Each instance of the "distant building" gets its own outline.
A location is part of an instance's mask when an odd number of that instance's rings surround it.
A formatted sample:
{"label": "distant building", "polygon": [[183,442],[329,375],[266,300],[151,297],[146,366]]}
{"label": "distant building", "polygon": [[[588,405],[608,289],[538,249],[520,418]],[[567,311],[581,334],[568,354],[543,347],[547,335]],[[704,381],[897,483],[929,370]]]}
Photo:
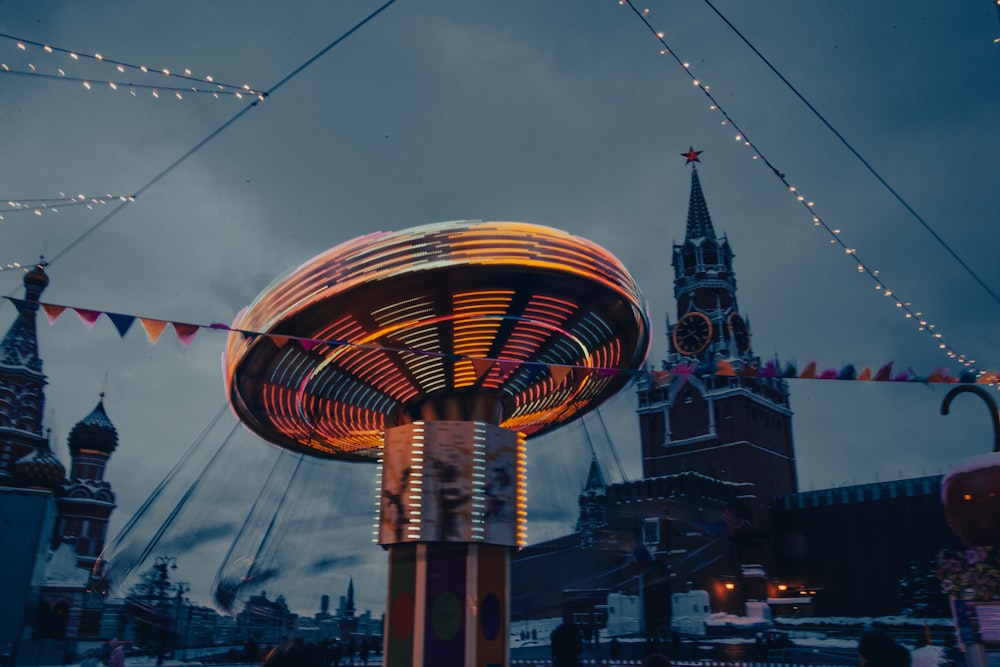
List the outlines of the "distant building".
{"label": "distant building", "polygon": [[300,617],[296,633],[305,639],[317,642],[354,637],[376,637],[381,641],[383,618],[373,618],[369,609],[358,615],[355,603],[353,577],[349,582],[346,596],[340,596],[336,614],[329,613],[329,595],[321,596],[320,612],[316,614],[314,618]]}
{"label": "distant building", "polygon": [[40,296],[50,282],[41,264],[24,274],[25,298],[10,298],[18,314],[0,343],[0,497],[5,521],[0,528],[0,542],[5,564],[1,585],[14,576],[19,582],[2,588],[15,594],[5,597],[5,611],[0,614],[0,645],[40,643],[30,650],[35,659],[45,659],[46,640],[52,640],[70,652],[76,641],[100,638],[104,586],[102,553],[111,512],[115,507],[115,496],[104,476],[105,467],[118,442],[118,433],[105,412],[102,396],[94,410],[72,428],[68,441],[71,457],[70,475],[50,449],[48,433],[42,427],[45,379],[38,348],[36,322]]}
{"label": "distant building", "polygon": [[273,645],[280,642],[284,638],[292,635],[296,627],[298,616],[289,610],[284,597],[280,595],[274,600],[269,600],[264,590],[259,594],[249,596],[242,611],[236,615],[237,632],[241,640],[248,640],[261,644],[268,644]]}

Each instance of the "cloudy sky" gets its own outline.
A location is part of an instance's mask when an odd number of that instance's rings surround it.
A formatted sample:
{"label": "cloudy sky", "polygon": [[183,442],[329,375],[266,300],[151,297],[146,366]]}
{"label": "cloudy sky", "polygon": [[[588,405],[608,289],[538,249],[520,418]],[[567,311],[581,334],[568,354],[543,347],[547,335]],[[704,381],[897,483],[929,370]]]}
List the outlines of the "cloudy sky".
{"label": "cloudy sky", "polygon": [[[378,0],[287,2],[74,3],[6,1],[0,14],[0,120],[0,189],[3,201],[104,194],[141,196],[109,217],[114,205],[60,207],[60,212],[5,211],[1,264],[53,258],[45,302],[194,323],[229,322],[273,277],[334,245],[365,233],[454,219],[519,220],[561,228],[605,245],[630,268],[648,299],[654,330],[653,364],[666,354],[664,317],[675,312],[669,251],[683,236],[691,174],[679,154],[691,146],[702,152],[699,173],[714,225],[734,247],[741,310],[750,318],[755,353],[805,365],[913,368],[919,374],[959,366],[881,293],[889,288],[935,325],[949,345],[987,371],[999,368],[996,298],[980,285],[739,36],[750,42],[990,289],[1000,290],[998,208],[1000,23],[992,1],[873,3],[857,0],[833,3],[649,0],[649,22],[758,149],[881,278],[882,290],[812,220],[812,215],[742,140],[631,9],[614,0],[574,2],[399,0],[289,80],[284,79],[381,5]],[[369,539],[374,469],[355,465],[303,462],[273,528],[281,547],[257,548],[251,529],[265,529],[296,462],[250,436],[225,412],[220,363],[225,334],[202,330],[187,349],[168,333],[153,347],[137,326],[122,340],[106,318],[89,331],[70,311],[51,327],[41,318],[39,336],[48,376],[46,419],[58,454],[68,462],[65,436],[103,392],[122,441],[106,474],[119,496],[111,532],[117,533],[195,442],[199,445],[126,540],[141,550],[192,484],[197,490],[149,555],[175,555],[194,599],[208,603],[210,583],[241,525],[249,524],[230,555],[234,570],[254,556],[281,574],[265,586],[308,614],[318,610],[318,592],[338,597],[354,576],[361,608],[383,609],[384,555]],[[990,420],[980,400],[963,396],[946,418],[938,413],[946,389],[924,385],[794,380],[790,384],[802,490],[936,473],[992,446]],[[626,391],[601,409],[608,435],[595,417],[530,443],[530,538],[533,542],[567,532],[593,446],[611,482],[621,480],[611,448],[621,456],[628,477],[640,474],[634,394]],[[265,90],[285,80],[267,99],[244,113],[249,98],[172,93],[181,80],[71,57],[58,49]],[[3,294],[20,296],[20,273],[2,271]],[[314,536],[311,556],[291,558],[304,534]],[[162,87],[113,90],[107,80]],[[95,83],[19,75],[34,71]],[[0,321],[7,327],[15,312],[8,303]],[[59,47],[49,52],[11,37]]]}

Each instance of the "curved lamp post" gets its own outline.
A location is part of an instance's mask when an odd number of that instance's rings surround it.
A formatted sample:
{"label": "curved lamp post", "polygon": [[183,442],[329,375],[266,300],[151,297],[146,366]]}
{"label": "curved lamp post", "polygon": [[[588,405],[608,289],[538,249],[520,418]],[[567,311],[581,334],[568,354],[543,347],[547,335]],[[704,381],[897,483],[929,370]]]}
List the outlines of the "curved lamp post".
{"label": "curved lamp post", "polygon": [[982,398],[989,408],[994,430],[994,447],[992,453],[973,457],[960,462],[942,480],[942,501],[949,524],[958,536],[970,546],[1000,546],[1000,418],[996,401],[984,388],[973,385],[961,385],[950,390],[945,397],[941,407],[941,415],[947,415],[953,398],[960,393],[973,393]]}

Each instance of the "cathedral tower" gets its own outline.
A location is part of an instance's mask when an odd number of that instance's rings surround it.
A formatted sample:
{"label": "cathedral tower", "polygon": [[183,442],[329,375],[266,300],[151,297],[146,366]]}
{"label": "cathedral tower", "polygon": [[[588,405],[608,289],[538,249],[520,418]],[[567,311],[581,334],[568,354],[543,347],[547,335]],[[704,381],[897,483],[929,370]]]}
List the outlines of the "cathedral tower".
{"label": "cathedral tower", "polygon": [[78,566],[92,571],[103,549],[109,517],[115,506],[114,495],[108,482],[103,479],[106,462],[117,445],[118,436],[104,409],[103,398],[90,414],[73,427],[68,443],[72,458],[69,480],[65,479],[65,469],[50,449],[47,434],[43,434],[44,389],[47,383],[39,353],[37,335],[37,314],[41,306],[39,299],[50,280],[41,263],[23,276],[25,294],[23,299],[10,298],[19,313],[0,343],[0,486],[42,489],[54,493],[59,514],[50,544],[54,549],[62,542],[71,542],[76,549]]}
{"label": "cathedral tower", "polygon": [[22,458],[43,450],[48,451],[47,439],[43,434],[42,419],[44,407],[44,388],[46,381],[38,351],[36,328],[36,320],[40,296],[49,283],[49,279],[42,267],[38,266],[24,275],[25,294],[23,299],[9,298],[19,313],[0,344],[0,486],[22,486],[21,481],[16,478],[15,469]]}
{"label": "cathedral tower", "polygon": [[110,485],[104,478],[105,467],[110,456],[118,445],[118,433],[105,411],[102,392],[99,404],[71,429],[68,444],[72,459],[69,479],[57,501],[60,514],[56,530],[56,540],[72,541],[75,545],[79,565],[100,576],[103,564],[99,560],[103,551],[110,514],[115,507],[115,497]]}

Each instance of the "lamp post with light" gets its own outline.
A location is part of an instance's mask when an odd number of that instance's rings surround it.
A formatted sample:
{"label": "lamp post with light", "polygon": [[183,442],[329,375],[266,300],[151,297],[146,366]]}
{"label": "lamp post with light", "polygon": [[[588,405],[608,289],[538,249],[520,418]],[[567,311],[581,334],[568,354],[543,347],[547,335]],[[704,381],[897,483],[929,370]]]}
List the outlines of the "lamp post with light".
{"label": "lamp post with light", "polygon": [[[972,393],[980,397],[989,408],[994,434],[993,453],[972,457],[960,462],[949,471],[942,480],[941,497],[948,523],[955,533],[972,549],[986,548],[993,558],[1000,547],[1000,414],[993,396],[979,385],[959,385],[949,391],[942,402],[941,414],[947,415],[952,401],[959,393]],[[970,667],[983,667],[993,662],[987,657],[984,642],[1000,642],[1000,634],[993,629],[994,623],[985,621],[986,618],[995,618],[1000,610],[1000,602],[993,600],[978,600],[971,602],[961,597],[966,591],[955,591],[951,597],[952,611],[959,637]]]}
{"label": "lamp post with light", "polygon": [[153,577],[152,586],[155,603],[153,615],[154,626],[156,630],[155,640],[156,644],[156,664],[162,666],[170,635],[169,593],[172,586],[168,570],[177,570],[177,560],[175,556],[156,556],[153,568]]}

